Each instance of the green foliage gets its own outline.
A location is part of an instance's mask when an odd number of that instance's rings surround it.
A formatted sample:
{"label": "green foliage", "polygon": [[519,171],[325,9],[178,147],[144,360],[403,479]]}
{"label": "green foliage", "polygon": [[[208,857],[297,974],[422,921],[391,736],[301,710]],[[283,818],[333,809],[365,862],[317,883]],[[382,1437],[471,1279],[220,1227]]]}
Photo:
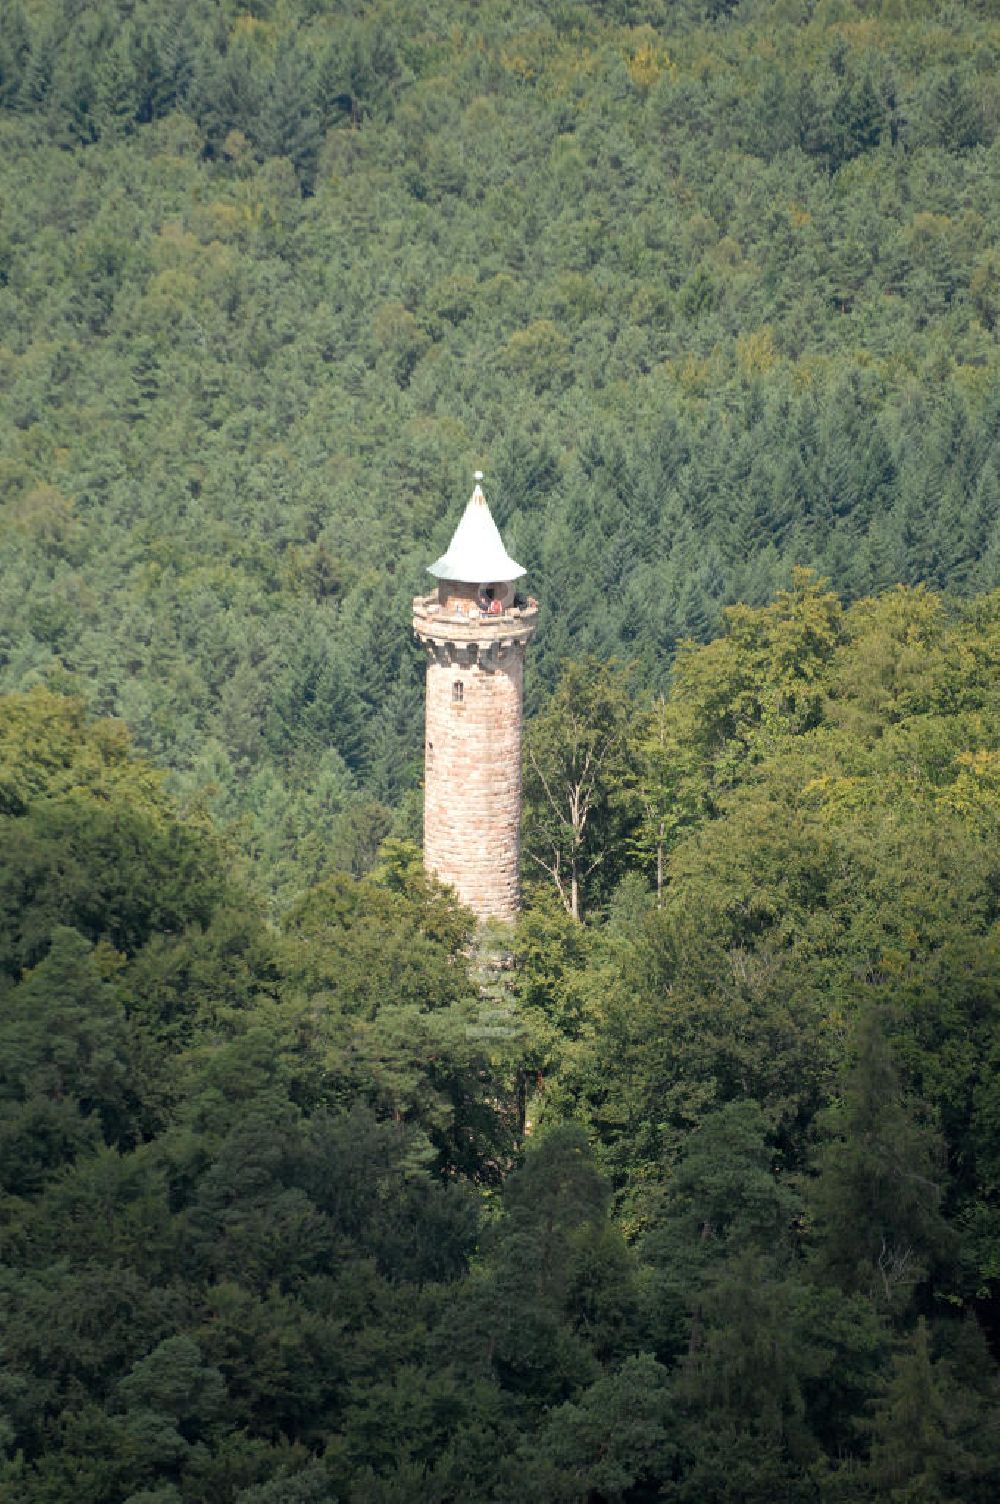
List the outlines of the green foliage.
{"label": "green foliage", "polygon": [[48,1175],[98,1143],[127,1144],[134,1130],[129,1109],[127,1080],[128,1044],[124,1015],[115,988],[105,979],[91,946],[75,929],[55,929],[47,957],[4,994],[0,1083],[5,1173],[3,1189],[16,1193],[35,1192]]}
{"label": "green foliage", "polygon": [[[468,918],[414,872],[407,848],[389,850],[380,882],[305,897],[282,938],[269,933],[223,866],[224,854],[200,817],[186,820],[113,726],[87,723],[76,704],[37,694],[3,705],[7,746],[14,750],[3,864],[7,971],[0,993],[0,1134],[5,1182],[0,1234],[5,1342],[0,1381],[11,1460],[4,1476],[25,1500],[138,1498],[221,1499],[302,1467],[343,1422],[349,1383],[365,1383],[383,1364],[385,1347],[367,1348],[366,1331],[400,1329],[395,1293],[409,1308],[463,1277],[480,1218],[471,1180],[493,1176],[503,1133],[484,1066],[454,1020],[421,1048],[408,1024],[425,1012],[452,1016],[467,983],[456,948],[467,934]],[[104,874],[122,849],[114,840],[75,843],[78,882],[66,884],[68,846],[38,844],[26,884],[23,854],[39,814],[71,803],[70,842],[93,809],[111,811],[115,835],[127,834],[129,864],[110,893]],[[402,1010],[393,999],[390,971],[351,994],[393,926],[410,946],[412,986]],[[148,901],[158,884],[189,893],[189,908],[177,917],[156,903],[123,935],[118,894]],[[40,960],[22,937],[40,930],[55,891],[65,922],[47,935]],[[358,1017],[374,1032],[361,1059],[332,1067],[333,1040],[349,1058]],[[302,993],[343,978],[341,1004]],[[200,888],[188,887],[191,855],[196,854]],[[383,1043],[396,1037],[396,1067]]]}
{"label": "green foliage", "polygon": [[[682,656],[671,693],[648,713],[616,670],[581,664],[537,720],[551,765],[595,746],[613,750],[592,790],[594,827],[622,834],[608,858],[620,880],[583,924],[544,890],[514,934],[517,969],[501,989],[513,1031],[500,1050],[483,1037],[469,915],[424,875],[416,847],[389,839],[366,877],[326,876],[289,905],[280,929],[265,925],[201,812],[185,813],[114,725],[89,722],[78,703],[37,691],[3,705],[5,828],[0,1092],[4,1486],[31,1504],[60,1501],[455,1497],[753,1499],[990,1498],[995,1490],[995,1376],[973,1313],[991,1321],[996,1279],[995,896],[998,616],[995,596],[956,610],[927,591],[895,591],[849,608],[804,575],[771,606],[732,613],[726,638]],[[650,830],[662,846],[659,895],[646,893]]]}
{"label": "green foliage", "polygon": [[636,1331],[633,1265],[619,1233],[608,1222],[608,1188],[595,1167],[583,1132],[571,1123],[553,1129],[529,1149],[523,1165],[507,1180],[503,1218],[486,1241],[485,1277],[479,1288],[472,1286],[467,1320],[473,1330],[488,1332],[490,1365],[504,1389],[537,1406],[565,1400],[598,1373],[598,1362],[622,1356]]}
{"label": "green foliage", "polygon": [[[996,586],[996,118],[991,21],[969,2],[939,22],[927,7],[779,6],[762,42],[757,9],[702,4],[512,6],[402,3],[226,6],[144,0],[95,6],[14,0],[0,20],[0,425],[0,689],[47,684],[121,717],[187,795],[204,788],[278,909],[335,869],[360,874],[372,863],[372,829],[420,782],[420,659],[409,641],[408,602],[453,524],[474,458],[487,468],[490,500],[544,610],[526,692],[538,710],[568,658],[636,662],[636,685],[666,691],[672,657],[686,638],[710,639],[735,601],[762,606],[804,565],[828,575],[845,600],[903,581],[968,593]],[[655,863],[657,813],[642,846]]]}
{"label": "green foliage", "polygon": [[666,1371],[646,1354],[625,1360],[618,1372],[596,1381],[576,1404],[568,1403],[555,1410],[536,1439],[517,1459],[516,1474],[519,1496],[535,1501],[575,1501],[595,1495],[612,1502],[638,1497],[671,1471],[674,1453],[671,1437],[671,1400]]}
{"label": "green foliage", "polygon": [[[910,1338],[894,1354],[892,1367],[864,1425],[871,1438],[869,1462],[865,1468],[840,1468],[830,1494],[831,1498],[885,1498],[894,1500],[959,1498],[975,1501],[988,1498],[1000,1466],[996,1443],[997,1389],[987,1363],[980,1367],[978,1378],[970,1385],[956,1387],[954,1363],[948,1355],[933,1356],[928,1328],[921,1319]],[[964,1343],[970,1378],[976,1367],[975,1350],[981,1340],[972,1330]]]}
{"label": "green foliage", "polygon": [[[821,1169],[802,1215],[821,1277],[902,1319],[909,1307],[925,1308],[933,1289],[959,1303],[994,1289],[993,1097],[981,1074],[995,1029],[995,867],[996,599],[956,613],[930,592],[899,590],[842,611],[835,599],[805,579],[772,607],[736,613],[728,636],[679,660],[672,692],[641,737],[640,794],[663,842],[659,906],[594,931],[571,969],[533,915],[525,924],[525,999],[540,978],[565,1033],[535,1110],[552,1117],[584,1114],[631,1228],[657,1225],[661,1200],[679,1196],[670,1174],[678,1154],[720,1106],[750,1098],[762,1106],[787,1170]],[[827,1136],[821,1153],[811,1137],[814,1128]]]}
{"label": "green foliage", "polygon": [[[31,1504],[193,1504],[336,1499],[989,1501],[1000,1487],[994,1340],[1000,1275],[997,878],[1000,603],[999,546],[996,22],[988,4],[521,3],[133,0],[0,5],[0,811],[0,1494]],[[526,852],[539,873],[501,990],[514,1022],[500,1049],[484,1040],[469,917],[423,876],[417,851],[422,661],[409,639],[409,601],[452,528],[474,458],[544,614],[529,668]]]}
{"label": "green foliage", "polygon": [[701,802],[711,802],[717,790],[727,788],[773,747],[781,735],[800,734],[815,727],[823,717],[824,669],[840,640],[842,611],[839,601],[804,569],[795,572],[792,590],[779,592],[773,605],[756,610],[740,605],[726,610],[726,635],[700,651],[691,644],[679,655],[675,668],[666,736],[683,745],[694,765],[690,776],[701,781]]}
{"label": "green foliage", "polygon": [[892,1307],[906,1300],[908,1292],[927,1274],[929,1262],[947,1247],[947,1230],[939,1213],[943,1194],[943,1145],[928,1124],[920,1121],[919,1107],[904,1100],[877,1014],[862,1015],[858,1028],[857,1061],[845,1079],[842,1100],[818,1118],[818,1130],[827,1137],[817,1156],[818,1178],[812,1193],[820,1257],[843,1288],[864,1292],[876,1305]]}
{"label": "green foliage", "polygon": [[607,891],[622,868],[624,850],[633,815],[633,757],[628,733],[632,706],[628,676],[619,669],[590,660],[566,665],[551,699],[530,724],[526,738],[524,782],[524,845],[528,862],[548,874],[570,917],[579,920],[587,903]]}

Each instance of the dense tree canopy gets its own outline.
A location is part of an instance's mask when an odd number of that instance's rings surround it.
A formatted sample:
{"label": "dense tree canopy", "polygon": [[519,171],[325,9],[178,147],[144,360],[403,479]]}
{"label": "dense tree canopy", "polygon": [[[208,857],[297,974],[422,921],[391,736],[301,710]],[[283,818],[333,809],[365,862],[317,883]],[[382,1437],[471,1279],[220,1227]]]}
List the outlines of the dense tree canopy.
{"label": "dense tree canopy", "polygon": [[185,788],[205,788],[281,903],[331,870],[363,871],[386,833],[412,838],[419,767],[419,660],[409,641],[407,602],[453,527],[478,462],[498,519],[543,605],[528,694],[537,709],[568,656],[639,661],[642,682],[663,691],[678,642],[715,636],[726,604],[769,600],[798,563],[815,565],[847,599],[905,581],[963,593],[998,585],[998,256],[996,21],[988,4],[787,0],[516,3],[164,0],[10,0],[0,29],[0,688],[46,683],[123,718]]}
{"label": "dense tree canopy", "polygon": [[[955,609],[930,592],[902,588],[846,608],[820,583],[802,574],[770,607],[733,609],[724,638],[683,652],[669,694],[633,710],[616,741],[618,775],[595,792],[597,822],[625,823],[614,888],[593,888],[586,924],[566,911],[544,873],[514,937],[518,966],[499,990],[468,916],[422,875],[415,850],[390,841],[369,877],[329,876],[300,894],[278,928],[268,923],[202,812],[181,809],[117,723],[87,720],[79,703],[39,690],[1,700],[4,967],[0,976],[0,1251],[4,1488],[28,1504],[433,1498],[728,1501],[993,1498],[1000,1475],[1000,1394],[988,1343],[997,1341],[997,882],[1000,596]],[[637,837],[660,778],[686,816],[667,831],[658,890],[653,851]],[[621,672],[583,661],[561,681],[590,686],[596,712],[615,708]]]}
{"label": "dense tree canopy", "polygon": [[[481,0],[9,0],[0,16],[0,1497],[25,1504],[465,1504],[468,1500],[712,1504],[991,1504],[1000,1492],[1000,866],[1000,254],[998,24],[991,0]],[[498,521],[542,605],[528,678],[524,911],[511,935],[487,934],[420,869],[421,661],[409,638],[409,601],[453,527],[478,462]]]}

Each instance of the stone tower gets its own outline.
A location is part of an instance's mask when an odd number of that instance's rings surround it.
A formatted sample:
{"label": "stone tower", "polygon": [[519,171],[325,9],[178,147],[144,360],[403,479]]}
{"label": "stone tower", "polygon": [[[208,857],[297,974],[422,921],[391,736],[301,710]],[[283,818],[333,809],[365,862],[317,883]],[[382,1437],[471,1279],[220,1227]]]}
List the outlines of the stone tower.
{"label": "stone tower", "polygon": [[428,569],[438,580],[437,590],[413,600],[413,629],[427,651],[424,828],[424,867],[457,890],[460,899],[481,918],[513,919],[519,906],[522,692],[525,649],[537,626],[537,602],[514,594],[513,582],[526,572],[507,553],[483,495],[478,471],[475,488],[446,553]]}

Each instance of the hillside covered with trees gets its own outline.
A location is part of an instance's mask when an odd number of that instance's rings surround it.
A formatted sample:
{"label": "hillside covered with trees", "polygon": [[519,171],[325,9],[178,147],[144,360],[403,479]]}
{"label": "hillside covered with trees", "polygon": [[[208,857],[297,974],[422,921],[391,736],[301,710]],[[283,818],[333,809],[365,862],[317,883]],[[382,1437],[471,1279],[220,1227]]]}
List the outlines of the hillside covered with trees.
{"label": "hillside covered with trees", "polygon": [[[993,0],[94,0],[5,0],[0,16],[0,1492],[2,1504],[652,1504],[992,1504],[1000,1492],[1000,25]],[[479,464],[497,521],[542,608],[529,660],[524,785],[524,912],[512,934],[489,935],[421,870],[422,661],[410,635],[410,600],[449,538]]]}
{"label": "hillside covered with trees", "polygon": [[544,609],[529,688],[536,708],[568,655],[637,659],[644,684],[663,689],[678,641],[715,635],[726,603],[769,601],[794,565],[812,565],[849,599],[905,581],[966,594],[1000,584],[997,339],[1000,305],[998,25],[993,4],[894,0],[634,0],[458,3],[454,0],[105,0],[11,0],[0,9],[0,688],[46,683],[121,717],[188,790],[216,785],[215,813],[235,821],[281,903],[333,865],[363,870],[383,834],[417,835],[421,666],[410,641],[407,603],[447,540],[480,463],[493,510]]}
{"label": "hillside covered with trees", "polygon": [[[230,855],[204,819],[183,815],[113,722],[88,723],[79,704],[40,690],[2,701],[0,1095],[3,1497],[29,1504],[451,1500],[930,1501],[990,1504],[1000,1475],[1000,1392],[988,1344],[998,1340],[998,854],[1000,850],[1000,595],[977,599],[954,615],[930,592],[897,590],[849,608],[804,576],[771,607],[732,614],[726,637],[683,655],[672,694],[615,742],[618,774],[602,815],[614,882],[604,924],[582,924],[538,891],[516,934],[517,967],[502,998],[487,995],[469,958],[470,918],[422,877],[416,850],[391,845],[370,877],[333,876],[301,895],[276,930],[233,874]],[[645,850],[670,825],[661,900],[648,888]],[[590,694],[614,716],[616,669],[590,664]],[[530,1135],[524,1144],[519,1106],[527,1081]],[[528,841],[545,831],[529,807]]]}

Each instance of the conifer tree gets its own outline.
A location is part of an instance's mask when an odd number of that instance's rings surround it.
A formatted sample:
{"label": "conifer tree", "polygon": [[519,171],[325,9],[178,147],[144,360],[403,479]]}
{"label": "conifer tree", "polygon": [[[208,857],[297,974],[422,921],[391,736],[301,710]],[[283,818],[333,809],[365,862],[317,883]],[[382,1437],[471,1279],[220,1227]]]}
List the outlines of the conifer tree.
{"label": "conifer tree", "polygon": [[857,1059],[845,1079],[842,1103],[827,1110],[819,1119],[825,1138],[815,1154],[818,1176],[809,1193],[816,1217],[817,1256],[820,1268],[846,1291],[863,1293],[878,1306],[897,1316],[907,1308],[917,1288],[952,1243],[941,1213],[944,1165],[942,1141],[915,1104],[904,1095],[886,1036],[884,1017],[872,1006],[859,1016],[856,1034]]}

